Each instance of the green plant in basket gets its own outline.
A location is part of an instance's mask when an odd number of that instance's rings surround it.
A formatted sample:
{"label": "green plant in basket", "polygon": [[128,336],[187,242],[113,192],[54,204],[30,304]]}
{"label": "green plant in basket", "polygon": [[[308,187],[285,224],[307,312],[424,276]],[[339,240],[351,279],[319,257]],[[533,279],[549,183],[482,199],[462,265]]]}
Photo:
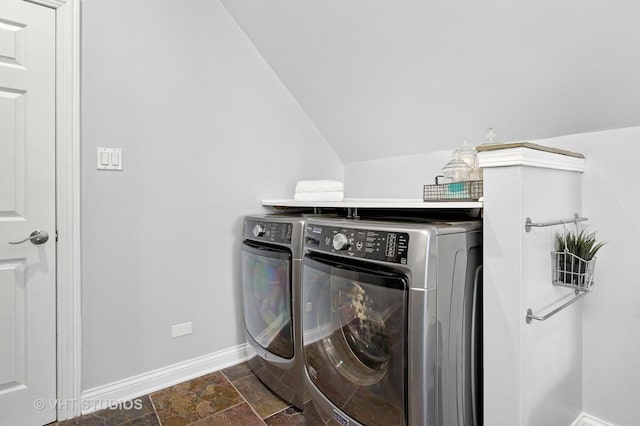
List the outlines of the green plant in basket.
{"label": "green plant in basket", "polygon": [[595,232],[589,233],[583,230],[578,233],[567,232],[563,234],[556,234],[556,268],[560,271],[559,278],[564,283],[583,285],[585,284],[585,276],[587,269],[587,265],[594,260],[596,254],[606,243],[597,241]]}

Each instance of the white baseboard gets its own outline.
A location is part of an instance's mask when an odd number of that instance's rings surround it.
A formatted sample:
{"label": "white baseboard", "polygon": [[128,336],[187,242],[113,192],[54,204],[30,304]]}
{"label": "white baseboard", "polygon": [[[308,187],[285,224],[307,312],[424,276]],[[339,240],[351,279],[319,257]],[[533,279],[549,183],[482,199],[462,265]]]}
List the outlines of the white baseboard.
{"label": "white baseboard", "polygon": [[236,346],[138,375],[84,391],[82,392],[81,399],[82,415],[108,407],[122,401],[128,401],[147,394],[242,362],[247,359],[247,344]]}
{"label": "white baseboard", "polygon": [[572,424],[571,426],[616,426],[611,423],[609,423],[595,417],[589,415],[585,413],[581,413],[578,417]]}

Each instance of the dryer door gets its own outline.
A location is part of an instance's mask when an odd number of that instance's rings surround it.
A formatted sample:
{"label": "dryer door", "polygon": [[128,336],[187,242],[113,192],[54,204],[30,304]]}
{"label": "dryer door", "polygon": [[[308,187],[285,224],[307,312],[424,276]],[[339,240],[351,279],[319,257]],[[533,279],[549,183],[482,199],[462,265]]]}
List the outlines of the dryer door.
{"label": "dryer door", "polygon": [[308,254],[303,261],[303,337],[305,365],[313,385],[339,409],[358,422],[368,425],[406,424],[406,330],[408,282],[406,277],[373,264],[313,254]]}
{"label": "dryer door", "polygon": [[294,354],[291,305],[291,252],[285,248],[244,241],[242,247],[242,274],[244,315],[246,330],[256,342],[271,353],[284,358],[291,359]]}

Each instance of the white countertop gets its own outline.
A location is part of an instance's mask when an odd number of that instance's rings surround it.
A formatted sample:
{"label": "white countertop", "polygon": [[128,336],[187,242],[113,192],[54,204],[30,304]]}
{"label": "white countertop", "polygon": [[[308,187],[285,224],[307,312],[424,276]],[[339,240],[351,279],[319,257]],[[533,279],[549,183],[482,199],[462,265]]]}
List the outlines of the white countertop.
{"label": "white countertop", "polygon": [[269,207],[305,207],[348,208],[386,208],[419,209],[459,209],[482,208],[483,204],[482,199],[479,201],[450,201],[426,202],[421,199],[390,199],[374,198],[370,199],[366,198],[346,198],[342,201],[299,201],[291,199],[273,200],[262,200],[262,205]]}

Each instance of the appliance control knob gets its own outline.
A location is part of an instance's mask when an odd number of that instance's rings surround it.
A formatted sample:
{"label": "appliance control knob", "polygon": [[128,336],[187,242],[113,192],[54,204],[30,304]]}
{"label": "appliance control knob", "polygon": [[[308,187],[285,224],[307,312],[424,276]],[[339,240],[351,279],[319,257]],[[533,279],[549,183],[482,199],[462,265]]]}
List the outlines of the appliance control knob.
{"label": "appliance control knob", "polygon": [[337,250],[345,250],[349,247],[349,242],[347,236],[341,233],[337,233],[333,238],[332,244],[334,249]]}
{"label": "appliance control knob", "polygon": [[264,226],[259,224],[256,224],[253,229],[253,234],[255,237],[259,237],[265,234],[266,230]]}

